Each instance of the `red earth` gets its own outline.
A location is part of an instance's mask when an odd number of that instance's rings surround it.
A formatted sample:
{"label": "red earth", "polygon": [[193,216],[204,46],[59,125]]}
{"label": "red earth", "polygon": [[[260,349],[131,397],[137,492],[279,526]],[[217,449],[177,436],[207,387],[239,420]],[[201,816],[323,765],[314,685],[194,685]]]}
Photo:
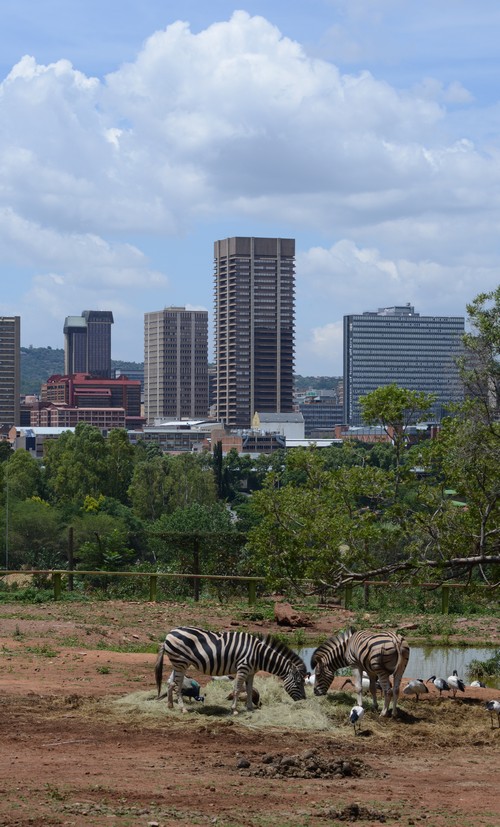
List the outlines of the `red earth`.
{"label": "red earth", "polygon": [[[168,710],[165,701],[155,701],[154,671],[156,644],[172,626],[188,623],[215,628],[234,628],[278,632],[274,621],[256,621],[221,606],[86,601],[37,605],[0,604],[1,667],[0,672],[0,824],[9,827],[107,825],[157,827],[216,824],[220,827],[320,827],[342,823],[406,825],[428,824],[433,827],[497,827],[500,822],[499,770],[500,725],[493,727],[483,701],[500,697],[500,690],[467,688],[461,699],[440,698],[434,689],[418,702],[403,697],[397,720],[383,719],[367,708],[359,736],[355,736],[345,713],[346,695],[339,690],[345,678],[336,678],[328,700],[312,698],[289,706],[293,727],[272,719],[272,707],[231,717],[229,705],[192,705],[188,715]],[[334,607],[321,613],[305,631],[312,642],[351,623],[352,613]],[[328,728],[318,729],[300,722],[316,705],[333,717]],[[499,620],[493,620],[486,639],[483,626],[476,633],[492,643],[500,643]],[[209,678],[192,673],[206,687]],[[260,676],[263,685],[272,678]],[[464,635],[458,622],[457,636]]]}

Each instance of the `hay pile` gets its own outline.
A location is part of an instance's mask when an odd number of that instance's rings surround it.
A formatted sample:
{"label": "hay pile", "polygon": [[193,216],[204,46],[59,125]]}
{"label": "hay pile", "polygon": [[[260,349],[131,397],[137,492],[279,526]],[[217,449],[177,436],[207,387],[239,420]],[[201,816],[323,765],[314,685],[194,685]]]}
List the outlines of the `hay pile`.
{"label": "hay pile", "polygon": [[295,702],[288,696],[279,680],[272,676],[255,679],[254,685],[260,694],[261,708],[248,712],[243,701],[238,702],[238,715],[233,718],[231,710],[232,701],[226,699],[233,686],[229,681],[209,681],[202,691],[205,697],[204,703],[184,701],[189,716],[182,715],[175,700],[173,710],[168,710],[166,697],[157,702],[156,695],[151,692],[136,692],[111,702],[117,712],[139,713],[146,718],[173,719],[181,719],[229,718],[249,728],[264,728],[275,727],[298,730],[323,731],[332,730],[332,717],[339,713],[336,707],[324,699],[316,699],[311,690],[308,694],[306,700]]}

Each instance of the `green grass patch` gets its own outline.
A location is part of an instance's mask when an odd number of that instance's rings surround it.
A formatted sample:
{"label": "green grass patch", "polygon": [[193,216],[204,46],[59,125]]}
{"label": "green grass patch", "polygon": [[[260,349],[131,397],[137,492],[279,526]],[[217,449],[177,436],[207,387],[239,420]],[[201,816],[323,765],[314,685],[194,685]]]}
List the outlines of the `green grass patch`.
{"label": "green grass patch", "polygon": [[27,653],[42,657],[53,658],[57,657],[58,651],[51,647],[47,644],[40,645],[26,646],[25,650]]}

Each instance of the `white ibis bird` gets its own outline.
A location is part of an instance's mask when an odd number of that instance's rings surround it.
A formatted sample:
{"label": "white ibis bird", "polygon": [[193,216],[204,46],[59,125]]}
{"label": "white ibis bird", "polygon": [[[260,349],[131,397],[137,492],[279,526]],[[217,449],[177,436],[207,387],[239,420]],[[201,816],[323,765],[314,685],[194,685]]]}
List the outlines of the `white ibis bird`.
{"label": "white ibis bird", "polygon": [[499,729],[500,727],[500,700],[492,700],[485,703],[485,707],[490,713],[491,723],[491,727],[494,728],[493,717],[495,712],[497,715]]}
{"label": "white ibis bird", "polygon": [[470,682],[470,687],[473,688],[485,688],[486,686],[486,684],[485,683],[478,680],[477,680]]}
{"label": "white ibis bird", "polygon": [[452,675],[448,677],[447,682],[451,691],[453,694],[453,698],[455,698],[457,691],[465,692],[465,685],[463,681],[459,678],[457,670],[454,670]]}
{"label": "white ibis bird", "polygon": [[416,679],[410,681],[403,690],[403,694],[408,696],[412,695],[415,696],[415,700],[418,701],[420,695],[425,694],[429,692],[428,688],[422,679]]}
{"label": "white ibis bird", "polygon": [[359,723],[363,716],[365,711],[363,707],[359,705],[354,705],[350,711],[349,716],[349,722],[353,725],[354,729],[354,734],[357,735],[356,727],[359,727]]}
{"label": "white ibis bird", "polygon": [[[363,671],[362,676],[362,692],[368,692],[370,689],[370,679],[367,673]],[[342,690],[346,685],[350,685],[356,688],[356,686],[352,679],[348,677],[344,682],[341,687]],[[377,677],[376,684],[376,688],[379,692],[383,690]]]}
{"label": "white ibis bird", "polygon": [[443,691],[450,691],[450,687],[446,680],[437,677],[434,675],[427,680],[427,683],[432,682],[439,692],[440,698]]}
{"label": "white ibis bird", "polygon": [[[367,675],[363,674],[362,681],[362,691],[365,692],[369,691],[370,687],[370,681]],[[343,689],[346,685],[350,685],[355,688],[355,684],[351,678],[346,678],[340,689]]]}

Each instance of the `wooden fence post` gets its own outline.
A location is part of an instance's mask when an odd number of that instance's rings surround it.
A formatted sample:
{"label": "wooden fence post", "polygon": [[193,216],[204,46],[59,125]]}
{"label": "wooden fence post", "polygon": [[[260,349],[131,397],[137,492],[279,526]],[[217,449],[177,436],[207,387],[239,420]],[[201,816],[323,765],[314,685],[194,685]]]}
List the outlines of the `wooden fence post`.
{"label": "wooden fence post", "polygon": [[255,605],[256,601],[256,582],[254,581],[249,581],[248,584],[248,602],[251,606]]}
{"label": "wooden fence post", "polygon": [[74,530],[71,525],[68,530],[68,566],[69,570],[68,579],[68,590],[73,592],[74,586],[73,574],[74,564]]}
{"label": "wooden fence post", "polygon": [[369,584],[365,582],[363,585],[364,593],[364,608],[367,609],[369,608],[369,599],[370,589]]}
{"label": "wooden fence post", "polygon": [[54,600],[58,601],[61,597],[62,585],[62,578],[60,572],[53,572],[52,577],[54,593]]}
{"label": "wooden fence post", "polygon": [[345,585],[344,606],[345,609],[350,608],[350,607],[352,603],[352,583],[349,583]]}
{"label": "wooden fence post", "polygon": [[[193,572],[196,576],[200,574],[200,542],[199,537],[195,537],[193,545]],[[194,582],[194,601],[197,602],[199,601],[200,591],[200,582],[197,576],[193,578]]]}
{"label": "wooden fence post", "polygon": [[449,605],[450,587],[447,585],[442,585],[441,590],[441,614],[449,614]]}
{"label": "wooden fence post", "polygon": [[151,574],[149,580],[149,598],[150,602],[157,602],[157,584],[158,578],[156,574]]}

